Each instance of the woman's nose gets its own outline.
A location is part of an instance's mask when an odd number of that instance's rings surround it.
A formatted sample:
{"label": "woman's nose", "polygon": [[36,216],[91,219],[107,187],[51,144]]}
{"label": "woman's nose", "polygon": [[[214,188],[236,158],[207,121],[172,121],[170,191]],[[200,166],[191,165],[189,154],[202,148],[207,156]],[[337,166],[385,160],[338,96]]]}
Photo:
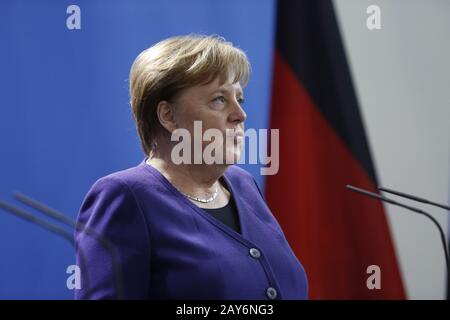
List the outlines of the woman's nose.
{"label": "woman's nose", "polygon": [[230,115],[232,123],[233,122],[235,122],[240,123],[245,121],[247,117],[247,115],[239,103],[240,102],[235,101],[233,105],[233,110]]}

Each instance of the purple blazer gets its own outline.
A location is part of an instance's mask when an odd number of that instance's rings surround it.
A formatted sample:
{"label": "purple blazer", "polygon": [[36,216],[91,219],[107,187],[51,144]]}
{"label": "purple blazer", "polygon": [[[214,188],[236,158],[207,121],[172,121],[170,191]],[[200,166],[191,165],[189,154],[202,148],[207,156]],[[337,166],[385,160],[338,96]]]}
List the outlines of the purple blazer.
{"label": "purple blazer", "polygon": [[[123,298],[132,299],[299,299],[307,299],[307,278],[303,267],[292,251],[279,225],[266,204],[254,179],[249,173],[236,166],[230,166],[222,177],[236,203],[241,229],[241,235],[188,200],[157,170],[143,161],[138,166],[103,177],[96,182],[85,197],[78,216],[78,222],[89,228],[89,232],[76,231],[75,235],[77,263],[81,270],[82,288],[75,291],[75,299],[116,299],[119,289]],[[110,249],[91,232],[104,236],[112,246]],[[113,264],[114,254],[117,261]]]}

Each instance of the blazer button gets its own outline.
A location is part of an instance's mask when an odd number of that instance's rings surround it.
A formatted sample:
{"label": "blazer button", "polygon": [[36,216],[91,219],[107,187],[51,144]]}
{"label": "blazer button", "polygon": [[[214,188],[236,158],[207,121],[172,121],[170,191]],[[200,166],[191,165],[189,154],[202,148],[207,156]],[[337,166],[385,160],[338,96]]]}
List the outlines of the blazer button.
{"label": "blazer button", "polygon": [[272,300],[276,299],[277,295],[277,290],[275,288],[271,287],[269,287],[266,291],[267,297]]}
{"label": "blazer button", "polygon": [[251,256],[252,257],[256,259],[260,258],[261,256],[261,254],[259,250],[255,248],[251,248],[249,251],[249,252]]}

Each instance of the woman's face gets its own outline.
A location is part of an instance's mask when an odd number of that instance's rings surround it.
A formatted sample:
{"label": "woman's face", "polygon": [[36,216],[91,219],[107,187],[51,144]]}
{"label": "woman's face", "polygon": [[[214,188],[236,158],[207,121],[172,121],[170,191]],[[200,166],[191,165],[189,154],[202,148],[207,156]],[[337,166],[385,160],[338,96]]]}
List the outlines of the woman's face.
{"label": "woman's face", "polygon": [[[222,154],[218,153],[223,162],[229,164],[236,163],[240,156],[243,144],[244,134],[244,122],[246,118],[246,114],[241,106],[243,99],[243,91],[240,83],[231,83],[231,81],[227,81],[221,85],[218,77],[215,80],[205,85],[200,85],[183,90],[175,101],[174,118],[178,128],[185,128],[191,133],[192,159],[196,156],[193,154],[201,152],[194,147],[194,139],[202,139],[202,156],[202,160],[205,160],[205,154],[211,154],[210,149],[204,149],[214,140],[216,145],[220,147]],[[222,140],[215,141],[215,138],[208,137],[207,141],[203,141],[203,134],[209,129],[218,129],[214,132],[222,134]],[[218,157],[214,151],[213,156]],[[194,121],[197,121],[195,129]],[[209,130],[211,134],[215,130]],[[198,126],[201,124],[201,131]]]}

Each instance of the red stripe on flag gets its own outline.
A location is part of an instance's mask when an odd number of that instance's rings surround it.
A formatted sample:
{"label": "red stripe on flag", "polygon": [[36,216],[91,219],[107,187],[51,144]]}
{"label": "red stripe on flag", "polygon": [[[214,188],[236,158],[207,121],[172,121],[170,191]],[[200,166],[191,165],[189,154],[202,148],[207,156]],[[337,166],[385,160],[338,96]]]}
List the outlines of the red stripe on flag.
{"label": "red stripe on flag", "polygon": [[[281,225],[290,244],[307,271],[309,283],[309,298],[314,299],[404,299],[405,296],[388,225],[382,205],[378,202],[348,191],[344,185],[350,184],[371,190],[376,190],[374,184],[343,142],[335,133],[316,107],[301,84],[280,56],[276,54],[275,60],[271,117],[271,128],[280,128],[280,160],[279,173],[266,178],[266,196],[271,209]],[[368,290],[366,282],[369,275],[366,271],[369,265],[378,265],[381,270],[381,289]]]}

